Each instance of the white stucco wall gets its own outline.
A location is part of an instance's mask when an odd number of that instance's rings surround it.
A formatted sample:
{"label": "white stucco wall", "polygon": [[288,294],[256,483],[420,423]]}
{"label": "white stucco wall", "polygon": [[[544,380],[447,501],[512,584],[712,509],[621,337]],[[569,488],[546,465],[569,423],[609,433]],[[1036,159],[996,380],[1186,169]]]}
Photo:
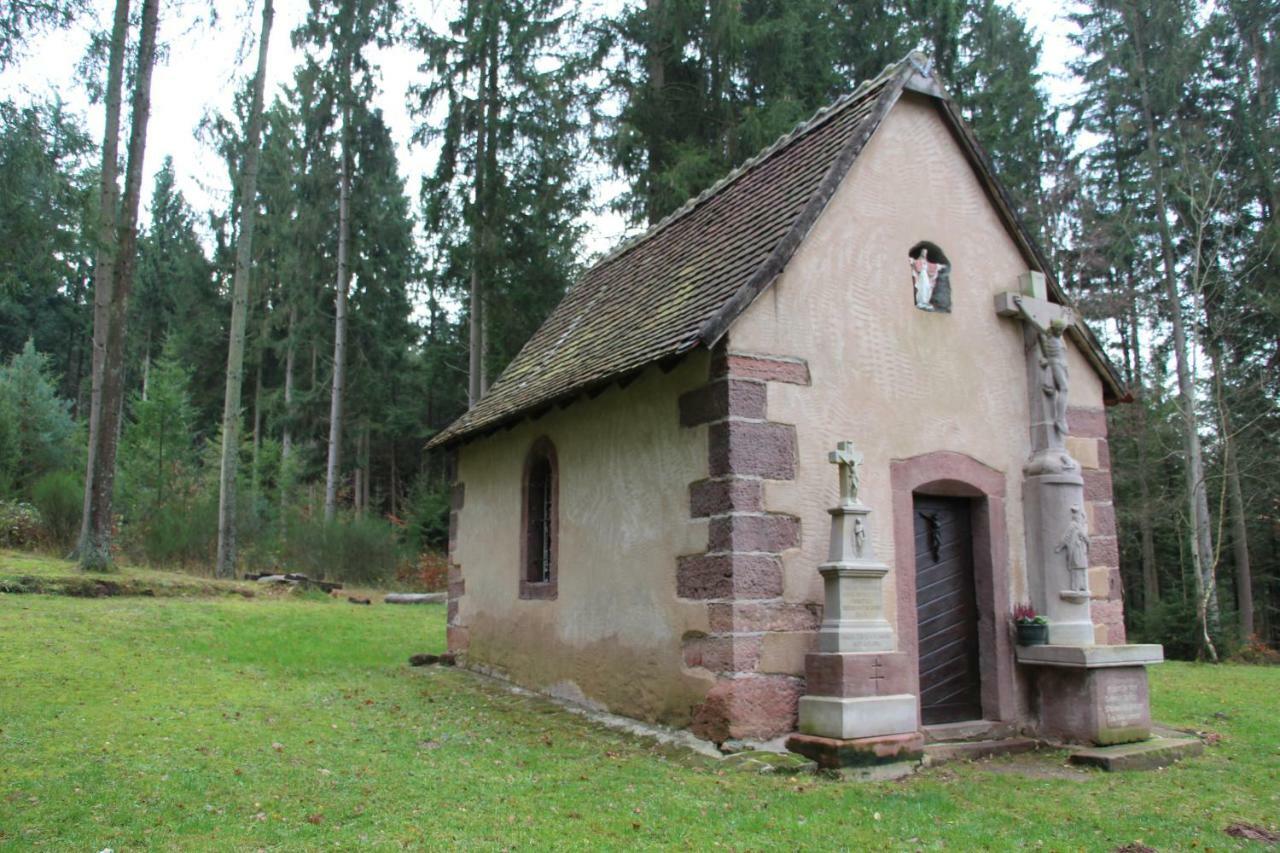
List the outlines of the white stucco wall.
{"label": "white stucco wall", "polygon": [[[710,686],[710,674],[683,672],[681,641],[686,630],[706,630],[706,605],[676,600],[676,556],[706,549],[707,523],[689,520],[688,484],[707,475],[707,429],[679,426],[678,395],[707,381],[708,358],[704,352],[688,359],[668,375],[654,368],[624,389],[615,386],[594,400],[584,400],[460,448],[457,477],[465,486],[465,503],[459,515],[456,557],[467,587],[459,602],[459,621],[470,629],[469,660],[500,670],[519,682],[642,717],[684,724],[689,711]],[[555,444],[559,470],[558,596],[554,601],[522,600],[518,598],[522,470],[529,447],[542,435]]]}

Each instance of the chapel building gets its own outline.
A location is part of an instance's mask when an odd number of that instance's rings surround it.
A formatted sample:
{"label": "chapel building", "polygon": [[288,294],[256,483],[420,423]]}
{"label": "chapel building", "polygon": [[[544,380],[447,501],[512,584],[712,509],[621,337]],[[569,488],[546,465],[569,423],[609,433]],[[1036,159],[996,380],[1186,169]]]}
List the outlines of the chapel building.
{"label": "chapel building", "polygon": [[[1112,743],[1148,736],[1146,664],[1159,660],[1159,646],[1126,646],[1104,409],[1128,395],[1094,335],[1072,309],[982,151],[924,58],[914,53],[832,105],[584,274],[482,399],[430,442],[454,454],[447,643],[465,664],[541,691],[634,718],[682,727],[713,741],[791,737],[792,747],[831,765],[912,757],[926,736],[957,726],[998,738],[1014,731],[1068,741]],[[1050,618],[1048,646],[1018,647],[1011,614],[1023,602]]]}

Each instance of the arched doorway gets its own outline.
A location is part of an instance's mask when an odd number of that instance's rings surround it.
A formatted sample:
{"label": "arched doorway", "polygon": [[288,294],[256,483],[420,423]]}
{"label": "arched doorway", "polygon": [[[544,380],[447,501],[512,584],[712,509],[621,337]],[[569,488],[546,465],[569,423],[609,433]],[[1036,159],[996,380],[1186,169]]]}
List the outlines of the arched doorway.
{"label": "arched doorway", "polygon": [[922,724],[927,725],[982,719],[981,672],[979,661],[979,620],[974,571],[973,536],[971,501],[963,497],[945,497],[916,494],[913,499],[918,665]]}
{"label": "arched doorway", "polygon": [[[1006,531],[1005,474],[961,453],[941,451],[891,461],[894,508],[895,580],[899,645],[909,662],[908,677],[917,697],[927,685],[930,665],[947,656],[948,647],[959,657],[963,647],[963,661],[949,664],[967,673],[959,678],[969,688],[954,702],[945,702],[947,690],[935,686],[921,704],[923,726],[937,725],[943,715],[952,721],[973,720],[1008,721],[1016,718],[1013,648],[1008,623],[1010,610],[1009,545]],[[965,578],[974,603],[973,619],[963,618],[943,600],[933,609],[951,612],[954,633],[963,637],[953,648],[945,645],[946,636],[926,648],[921,645],[922,636],[929,639],[931,626],[919,627],[922,610],[928,611],[931,593],[943,590],[917,590],[935,580],[930,574],[932,564],[948,564],[932,574],[951,576],[953,585]],[[935,531],[921,513],[950,513],[950,518],[939,516]],[[916,556],[923,550],[925,574],[918,585]],[[973,657],[969,645],[977,634],[976,676],[972,675]],[[971,686],[978,684],[976,708]],[[945,651],[921,662],[939,647]]]}

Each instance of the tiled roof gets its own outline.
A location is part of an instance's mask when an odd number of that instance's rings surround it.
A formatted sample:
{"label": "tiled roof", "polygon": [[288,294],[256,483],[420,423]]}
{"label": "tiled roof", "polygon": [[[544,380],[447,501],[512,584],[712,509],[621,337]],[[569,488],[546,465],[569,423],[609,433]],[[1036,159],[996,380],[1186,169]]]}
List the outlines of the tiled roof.
{"label": "tiled roof", "polygon": [[[937,82],[930,77],[927,59],[915,52],[824,109],[662,221],[599,261],[575,283],[490,389],[473,407],[428,443],[428,448],[450,444],[503,426],[633,374],[650,365],[674,359],[699,346],[712,346],[750,301],[777,277],[904,86],[937,97],[1032,267],[1046,272],[1054,298],[1066,302],[1042,254],[991,172],[988,159]],[[1081,324],[1074,331],[1117,400],[1127,393],[1092,333]]]}
{"label": "tiled roof", "polygon": [[592,267],[569,291],[481,400],[428,444],[440,446],[502,425],[535,410],[595,388],[652,364],[684,353],[705,342],[703,333],[738,292],[776,255],[781,244],[799,242],[793,231],[837,162],[844,158],[837,181],[853,161],[839,156],[856,138],[865,141],[876,106],[893,89],[900,89],[907,58],[828,107],[643,234],[619,247]]}

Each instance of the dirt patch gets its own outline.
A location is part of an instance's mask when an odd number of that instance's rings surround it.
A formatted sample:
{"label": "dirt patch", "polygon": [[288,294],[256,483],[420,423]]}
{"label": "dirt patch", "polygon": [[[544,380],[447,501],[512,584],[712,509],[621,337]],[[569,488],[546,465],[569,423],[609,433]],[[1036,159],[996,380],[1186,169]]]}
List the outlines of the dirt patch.
{"label": "dirt patch", "polygon": [[1280,843],[1280,834],[1257,825],[1241,822],[1236,822],[1227,826],[1224,831],[1228,836],[1261,843],[1268,845],[1275,845]]}

